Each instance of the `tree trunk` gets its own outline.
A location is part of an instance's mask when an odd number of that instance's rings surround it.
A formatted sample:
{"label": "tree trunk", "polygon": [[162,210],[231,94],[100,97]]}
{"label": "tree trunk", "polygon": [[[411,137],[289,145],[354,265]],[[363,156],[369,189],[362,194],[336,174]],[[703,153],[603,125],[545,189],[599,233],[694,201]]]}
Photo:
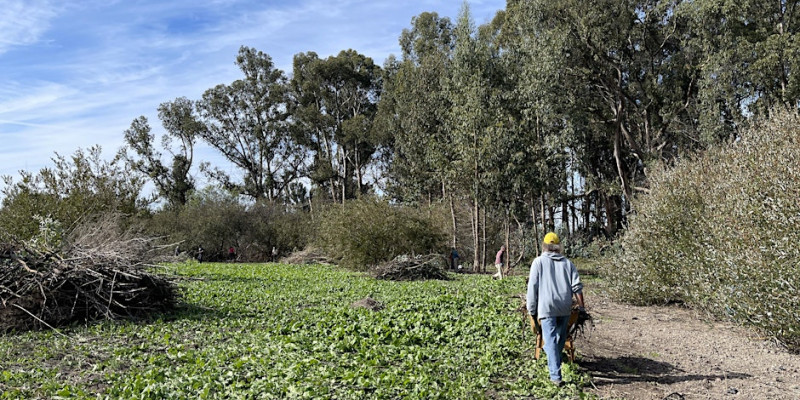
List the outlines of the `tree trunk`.
{"label": "tree trunk", "polygon": [[452,222],[452,247],[457,249],[457,221],[453,197],[452,193],[448,193],[449,202],[451,214]]}
{"label": "tree trunk", "polygon": [[[577,207],[576,205],[577,199],[574,195],[576,191],[575,184],[575,175],[573,171],[570,175],[571,193],[573,195],[570,202],[571,213],[572,223],[572,232],[578,232],[579,228],[579,223],[578,218]],[[585,194],[585,187],[583,191]]]}
{"label": "tree trunk", "polygon": [[486,273],[486,253],[487,255],[486,246],[487,241],[486,238],[486,210],[485,206],[482,210],[482,225],[481,223],[482,236],[481,257],[482,271]]}
{"label": "tree trunk", "polygon": [[545,204],[545,194],[541,194],[540,199],[540,216],[542,221],[542,225],[543,231],[547,232],[548,228],[549,224],[548,224],[546,211]]}
{"label": "tree trunk", "polygon": [[471,212],[472,228],[473,250],[473,271],[480,272],[480,260],[479,255],[480,251],[479,232],[479,217],[477,205],[477,199],[474,199],[472,208]]}
{"label": "tree trunk", "polygon": [[356,174],[357,180],[357,189],[356,198],[361,198],[363,184],[362,180],[363,178],[361,169],[362,167],[360,161],[360,155],[357,147],[356,146],[354,157],[355,155],[355,161],[354,170]]}
{"label": "tree trunk", "polygon": [[510,211],[507,205],[505,215],[505,246],[506,250],[505,257],[505,270],[504,274],[508,274],[511,269],[510,260],[512,259],[511,255],[510,238]]}
{"label": "tree trunk", "polygon": [[347,176],[347,172],[346,151],[342,149],[341,155],[342,153],[341,162],[341,177],[340,175],[341,188],[342,204],[344,204],[346,198]]}

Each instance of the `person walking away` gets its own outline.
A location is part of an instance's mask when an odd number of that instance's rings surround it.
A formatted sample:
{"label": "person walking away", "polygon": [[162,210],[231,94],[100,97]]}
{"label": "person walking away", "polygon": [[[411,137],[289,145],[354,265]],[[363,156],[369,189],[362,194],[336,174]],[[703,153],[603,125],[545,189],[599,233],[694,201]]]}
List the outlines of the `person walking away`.
{"label": "person walking away", "polygon": [[583,287],[576,266],[571,261],[561,254],[562,250],[558,236],[551,231],[545,235],[542,254],[532,262],[527,291],[527,308],[534,320],[539,319],[541,326],[545,352],[547,356],[550,379],[555,384],[560,386],[562,378],[561,371],[562,353],[567,336],[568,321],[571,313],[573,294],[577,297],[579,308],[584,309],[584,297],[582,291]]}
{"label": "person walking away", "polygon": [[500,249],[496,255],[495,264],[496,269],[497,267],[497,273],[492,276],[494,280],[494,278],[498,279],[502,279],[503,277],[503,264],[504,266],[503,259],[506,248],[502,245]]}
{"label": "person walking away", "polygon": [[236,258],[236,251],[234,246],[230,246],[228,250],[228,256],[229,262],[234,262]]}

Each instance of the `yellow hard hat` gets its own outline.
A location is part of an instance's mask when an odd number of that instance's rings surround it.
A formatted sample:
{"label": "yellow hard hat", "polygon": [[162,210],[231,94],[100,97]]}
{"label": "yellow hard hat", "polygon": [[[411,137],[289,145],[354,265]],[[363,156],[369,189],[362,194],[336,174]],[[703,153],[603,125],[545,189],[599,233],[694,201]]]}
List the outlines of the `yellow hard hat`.
{"label": "yellow hard hat", "polygon": [[547,244],[559,244],[560,242],[559,238],[554,232],[550,232],[545,235],[544,239],[544,243]]}

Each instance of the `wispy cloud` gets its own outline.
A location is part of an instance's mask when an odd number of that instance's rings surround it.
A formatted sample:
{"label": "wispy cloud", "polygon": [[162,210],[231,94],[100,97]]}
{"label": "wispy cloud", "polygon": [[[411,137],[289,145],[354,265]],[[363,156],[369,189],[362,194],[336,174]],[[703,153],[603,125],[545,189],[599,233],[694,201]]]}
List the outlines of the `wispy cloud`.
{"label": "wispy cloud", "polygon": [[0,8],[0,54],[15,46],[25,45],[35,43],[48,28],[51,20],[56,14],[56,9],[46,0],[5,0]]}

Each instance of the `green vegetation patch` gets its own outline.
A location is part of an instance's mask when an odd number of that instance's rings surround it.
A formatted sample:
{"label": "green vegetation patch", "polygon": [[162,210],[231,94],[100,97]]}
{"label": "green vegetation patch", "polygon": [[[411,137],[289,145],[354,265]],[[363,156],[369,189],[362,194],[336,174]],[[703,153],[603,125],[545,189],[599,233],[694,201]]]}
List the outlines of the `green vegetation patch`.
{"label": "green vegetation patch", "polygon": [[[396,282],[381,281],[334,267],[269,264],[190,264],[171,267],[181,278],[186,304],[176,313],[165,314],[150,322],[106,322],[64,331],[65,336],[50,332],[11,334],[0,337],[0,398],[90,398],[99,397],[153,399],[176,398],[547,398],[585,398],[580,387],[589,379],[573,366],[565,366],[566,385],[560,389],[549,384],[545,360],[533,361],[533,339],[518,310],[517,294],[525,290],[523,276],[495,282],[485,276],[459,275],[450,281]],[[385,307],[375,312],[352,304],[369,296]]]}

